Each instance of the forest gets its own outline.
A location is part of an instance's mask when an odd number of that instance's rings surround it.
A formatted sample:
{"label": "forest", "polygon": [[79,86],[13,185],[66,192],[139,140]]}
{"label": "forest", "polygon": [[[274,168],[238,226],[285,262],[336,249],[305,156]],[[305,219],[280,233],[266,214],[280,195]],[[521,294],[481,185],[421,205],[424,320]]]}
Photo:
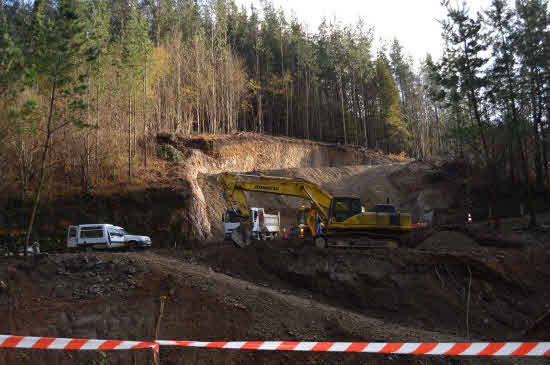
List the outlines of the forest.
{"label": "forest", "polygon": [[39,196],[41,185],[52,176],[62,176],[68,184],[79,185],[84,192],[94,185],[112,181],[132,180],[136,169],[146,168],[154,151],[154,140],[158,133],[195,134],[246,131],[354,145],[422,159],[441,155],[466,159],[484,170],[492,188],[491,199],[496,200],[500,181],[512,184],[530,203],[546,191],[550,178],[548,168],[548,125],[550,118],[550,19],[546,0],[493,0],[490,6],[474,14],[465,2],[443,1],[447,16],[439,20],[445,45],[440,61],[428,55],[418,61],[411,57],[396,38],[376,46],[376,31],[363,20],[351,25],[325,19],[314,32],[308,32],[300,19],[286,16],[283,10],[264,0],[260,8],[238,8],[233,0],[36,0],[32,2],[1,0],[0,9],[0,167],[4,177],[0,188],[17,186],[22,197]]}

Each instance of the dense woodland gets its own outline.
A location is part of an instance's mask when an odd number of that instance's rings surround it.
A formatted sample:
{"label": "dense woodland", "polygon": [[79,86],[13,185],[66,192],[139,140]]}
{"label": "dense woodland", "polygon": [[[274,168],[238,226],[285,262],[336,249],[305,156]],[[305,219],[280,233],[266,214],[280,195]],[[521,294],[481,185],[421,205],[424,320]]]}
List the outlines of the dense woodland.
{"label": "dense woodland", "polygon": [[[135,169],[146,167],[154,150],[154,137],[161,132],[191,134],[248,131],[364,146],[392,153],[405,153],[418,159],[440,154],[463,157],[484,168],[493,186],[503,179],[517,183],[529,201],[546,190],[550,177],[548,170],[548,123],[550,119],[550,20],[546,0],[493,1],[490,7],[475,15],[457,2],[442,1],[448,15],[440,21],[446,46],[442,60],[412,59],[396,39],[375,46],[375,31],[363,20],[351,25],[325,19],[318,28],[310,33],[299,19],[285,17],[284,12],[265,0],[260,8],[238,8],[232,0],[36,0],[32,2],[1,0],[0,11],[0,167],[5,177],[1,185],[18,186],[23,197],[34,196],[37,203],[40,189],[49,176],[63,176],[69,184],[79,184],[84,191],[101,182],[131,179]],[[496,201],[498,193],[495,188],[490,197]]]}

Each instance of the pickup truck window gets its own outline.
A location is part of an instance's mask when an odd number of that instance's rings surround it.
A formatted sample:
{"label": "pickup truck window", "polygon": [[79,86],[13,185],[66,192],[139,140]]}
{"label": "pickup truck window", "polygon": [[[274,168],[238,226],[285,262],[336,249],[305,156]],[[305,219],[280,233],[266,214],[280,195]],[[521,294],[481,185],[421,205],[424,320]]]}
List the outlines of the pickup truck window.
{"label": "pickup truck window", "polygon": [[101,229],[90,229],[86,230],[82,229],[80,233],[80,238],[102,238],[103,236],[103,230]]}

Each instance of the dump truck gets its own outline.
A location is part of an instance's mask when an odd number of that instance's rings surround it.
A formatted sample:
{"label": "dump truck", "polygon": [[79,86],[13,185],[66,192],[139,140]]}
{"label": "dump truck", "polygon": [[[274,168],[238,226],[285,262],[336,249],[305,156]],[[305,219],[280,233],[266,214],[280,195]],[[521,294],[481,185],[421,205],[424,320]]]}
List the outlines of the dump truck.
{"label": "dump truck", "polygon": [[[250,232],[250,239],[255,240],[269,240],[278,238],[280,234],[280,213],[276,214],[266,214],[263,208],[258,208],[254,207],[249,209],[251,216],[251,220],[252,226]],[[242,213],[239,208],[228,208],[222,217],[222,221],[224,226],[225,239],[229,240],[233,231],[240,229]]]}

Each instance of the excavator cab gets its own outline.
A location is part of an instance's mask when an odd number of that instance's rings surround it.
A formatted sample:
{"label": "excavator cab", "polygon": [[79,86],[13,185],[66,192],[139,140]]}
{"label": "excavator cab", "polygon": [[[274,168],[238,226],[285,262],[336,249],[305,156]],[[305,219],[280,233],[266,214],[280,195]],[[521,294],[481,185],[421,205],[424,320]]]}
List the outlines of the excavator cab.
{"label": "excavator cab", "polygon": [[337,223],[342,222],[358,214],[361,214],[363,210],[363,207],[360,199],[353,197],[336,197],[332,200],[331,207],[329,213],[329,221],[333,223]]}

